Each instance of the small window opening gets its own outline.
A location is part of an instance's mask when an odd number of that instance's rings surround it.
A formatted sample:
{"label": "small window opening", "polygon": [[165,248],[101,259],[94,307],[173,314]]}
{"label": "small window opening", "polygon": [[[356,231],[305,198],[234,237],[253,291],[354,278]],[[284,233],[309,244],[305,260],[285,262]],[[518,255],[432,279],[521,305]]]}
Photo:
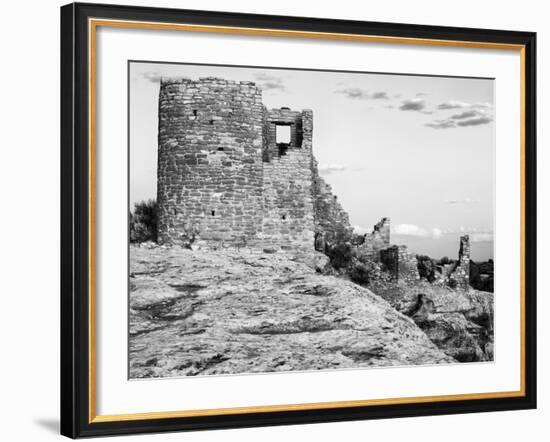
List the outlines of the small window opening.
{"label": "small window opening", "polygon": [[215,210],[212,210],[211,212],[211,216],[215,216]]}
{"label": "small window opening", "polygon": [[217,150],[220,151],[224,151],[224,148],[222,147],[218,147]]}
{"label": "small window opening", "polygon": [[282,215],[282,220],[286,220],[286,215]]}
{"label": "small window opening", "polygon": [[284,144],[289,145],[291,141],[291,126],[289,125],[276,125],[276,144]]}
{"label": "small window opening", "polygon": [[214,124],[214,120],[212,118],[209,122],[210,125],[213,125]]}
{"label": "small window opening", "polygon": [[196,117],[197,117],[197,111],[195,108],[193,111],[193,116]]}

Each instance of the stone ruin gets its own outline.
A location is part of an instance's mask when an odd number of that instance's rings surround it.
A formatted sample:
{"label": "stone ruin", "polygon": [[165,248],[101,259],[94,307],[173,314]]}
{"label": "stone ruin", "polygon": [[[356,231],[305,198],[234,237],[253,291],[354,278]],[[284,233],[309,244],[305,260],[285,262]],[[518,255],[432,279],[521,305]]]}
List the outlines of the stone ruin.
{"label": "stone ruin", "polygon": [[451,286],[455,286],[459,288],[466,289],[470,286],[470,244],[469,235],[460,236],[460,245],[459,249],[458,260],[445,265],[437,266],[436,271],[437,269],[436,277],[442,282]]}
{"label": "stone ruin", "polygon": [[295,111],[288,108],[268,109],[262,104],[262,90],[252,82],[238,82],[209,77],[196,80],[182,79],[161,81],[159,97],[159,131],[157,200],[159,209],[158,224],[158,239],[161,244],[197,245],[203,247],[244,247],[292,251],[306,259],[313,258],[315,233],[351,234],[348,217],[337,201],[330,188],[319,175],[312,151],[313,116],[311,110]]}
{"label": "stone ruin", "polygon": [[[158,240],[160,244],[177,244],[188,247],[216,248],[223,247],[244,247],[267,251],[286,250],[311,263],[316,249],[325,253],[327,245],[336,242],[349,242],[358,254],[385,267],[395,280],[419,280],[416,257],[408,252],[406,246],[390,245],[390,218],[383,218],[367,235],[356,235],[350,225],[348,215],[339,203],[331,188],[319,174],[317,162],[312,153],[313,115],[311,110],[294,111],[288,108],[268,109],[263,105],[261,89],[252,82],[238,82],[212,77],[196,79],[161,79],[159,98],[159,114],[157,198],[158,206]],[[469,260],[469,243],[467,237],[461,244],[460,259],[455,267],[440,269],[445,278],[454,278],[461,284],[468,284]]]}

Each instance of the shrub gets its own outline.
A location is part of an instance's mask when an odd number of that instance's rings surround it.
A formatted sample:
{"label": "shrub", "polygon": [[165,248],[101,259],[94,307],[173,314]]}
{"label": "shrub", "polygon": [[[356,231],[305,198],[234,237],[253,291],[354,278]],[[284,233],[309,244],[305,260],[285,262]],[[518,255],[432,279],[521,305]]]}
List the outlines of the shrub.
{"label": "shrub", "polygon": [[329,257],[332,265],[335,269],[339,269],[347,267],[351,263],[353,255],[351,245],[344,243],[339,243],[335,245],[328,247],[326,253]]}
{"label": "shrub", "polygon": [[429,257],[425,255],[417,255],[417,265],[420,278],[426,278],[431,284],[435,279],[435,264],[433,260]]}
{"label": "shrub", "polygon": [[362,263],[358,262],[350,269],[349,275],[352,281],[358,284],[367,284],[370,282],[371,278],[370,270],[367,265]]}
{"label": "shrub", "polygon": [[130,234],[130,242],[135,243],[140,243],[148,241],[157,241],[157,229],[158,225],[157,208],[157,202],[151,199],[146,202],[144,201],[134,204],[134,213],[130,213],[130,220],[129,224]]}

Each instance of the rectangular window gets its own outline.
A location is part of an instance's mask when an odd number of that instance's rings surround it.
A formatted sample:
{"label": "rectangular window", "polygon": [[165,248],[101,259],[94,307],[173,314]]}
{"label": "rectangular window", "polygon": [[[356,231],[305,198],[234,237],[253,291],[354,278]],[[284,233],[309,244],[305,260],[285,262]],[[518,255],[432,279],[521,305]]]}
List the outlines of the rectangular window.
{"label": "rectangular window", "polygon": [[290,144],[291,140],[291,126],[289,125],[276,125],[276,144]]}

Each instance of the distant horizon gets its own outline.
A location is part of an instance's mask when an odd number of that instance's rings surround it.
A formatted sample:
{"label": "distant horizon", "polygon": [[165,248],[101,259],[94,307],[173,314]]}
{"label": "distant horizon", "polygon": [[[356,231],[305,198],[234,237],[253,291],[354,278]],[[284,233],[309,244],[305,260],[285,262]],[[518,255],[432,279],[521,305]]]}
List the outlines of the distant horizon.
{"label": "distant horizon", "polygon": [[182,77],[195,79],[210,76],[240,81],[254,81],[263,91],[263,101],[267,108],[289,107],[295,110],[313,109],[313,153],[318,161],[320,174],[330,184],[358,233],[367,233],[383,217],[392,218],[391,244],[406,244],[411,252],[439,259],[445,256],[457,259],[460,235],[469,234],[471,239],[471,257],[475,262],[494,258],[494,169],[495,165],[494,108],[494,80],[385,74],[327,72],[157,63],[131,62],[129,92],[130,109],[130,211],[136,202],[156,198],[156,168],[158,117],[158,92],[160,77]]}

